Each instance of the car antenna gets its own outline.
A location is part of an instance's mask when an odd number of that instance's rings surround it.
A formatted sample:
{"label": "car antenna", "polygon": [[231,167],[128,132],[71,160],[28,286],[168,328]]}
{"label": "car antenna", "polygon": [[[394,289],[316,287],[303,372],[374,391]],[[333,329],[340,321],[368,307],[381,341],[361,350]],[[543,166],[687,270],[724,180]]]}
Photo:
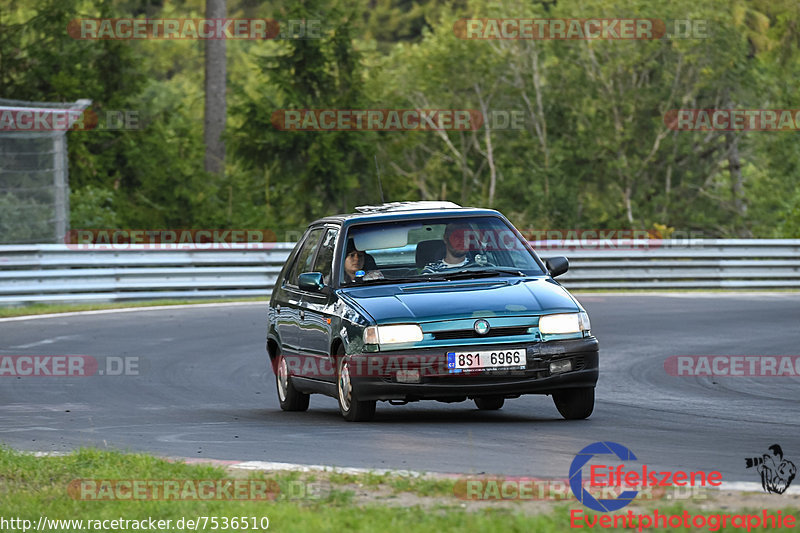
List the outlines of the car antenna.
{"label": "car antenna", "polygon": [[383,192],[382,187],[380,171],[377,160],[377,156],[378,155],[374,154],[374,158],[376,169],[380,195],[381,199],[381,204],[386,203],[385,201]]}

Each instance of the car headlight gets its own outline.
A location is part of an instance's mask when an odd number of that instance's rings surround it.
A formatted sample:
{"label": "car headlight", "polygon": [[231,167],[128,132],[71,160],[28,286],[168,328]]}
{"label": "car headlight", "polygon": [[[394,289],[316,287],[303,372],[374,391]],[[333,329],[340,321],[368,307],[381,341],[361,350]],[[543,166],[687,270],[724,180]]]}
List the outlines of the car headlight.
{"label": "car headlight", "polygon": [[370,326],[365,329],[363,337],[365,344],[391,344],[413,342],[417,342],[423,340],[423,334],[421,328],[415,324],[407,324],[403,325]]}
{"label": "car headlight", "polygon": [[545,315],[539,318],[539,329],[542,334],[561,334],[578,333],[584,331],[589,331],[591,327],[588,315],[584,312],[576,313]]}

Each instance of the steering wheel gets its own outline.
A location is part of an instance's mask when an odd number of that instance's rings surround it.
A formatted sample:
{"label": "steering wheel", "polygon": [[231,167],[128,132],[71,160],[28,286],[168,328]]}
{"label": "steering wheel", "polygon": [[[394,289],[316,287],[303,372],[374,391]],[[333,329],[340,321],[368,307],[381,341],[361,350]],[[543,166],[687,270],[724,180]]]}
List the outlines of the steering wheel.
{"label": "steering wheel", "polygon": [[483,257],[478,253],[471,253],[471,260],[468,264],[461,267],[466,269],[475,268],[493,267],[498,266],[485,260],[481,261],[477,260],[478,257]]}

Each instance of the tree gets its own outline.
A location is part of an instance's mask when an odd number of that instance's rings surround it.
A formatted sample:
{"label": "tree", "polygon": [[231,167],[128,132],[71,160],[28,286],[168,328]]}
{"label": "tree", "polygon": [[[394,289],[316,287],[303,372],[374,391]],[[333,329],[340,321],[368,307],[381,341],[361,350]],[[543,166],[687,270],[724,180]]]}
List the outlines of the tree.
{"label": "tree", "polygon": [[[284,18],[292,20],[324,19],[328,29],[318,38],[290,38],[273,43],[266,43],[260,66],[266,85],[251,95],[244,91],[234,113],[238,126],[230,137],[243,168],[239,189],[249,197],[251,205],[244,208],[260,210],[259,220],[272,226],[306,222],[313,217],[351,209],[355,202],[375,201],[377,194],[373,161],[375,133],[366,131],[280,131],[271,124],[273,112],[289,109],[368,109],[370,101],[364,91],[362,57],[353,44],[353,26],[357,16],[335,4],[324,9],[322,0],[295,3]],[[266,191],[263,196],[252,191]]]}
{"label": "tree", "polygon": [[[216,174],[223,174],[225,161],[225,143],[222,136],[225,129],[227,112],[226,101],[226,40],[222,38],[206,40],[205,77],[205,99],[204,142],[206,147],[204,168],[208,172]],[[206,0],[206,18],[213,19],[219,19],[226,18],[227,14],[226,0]]]}

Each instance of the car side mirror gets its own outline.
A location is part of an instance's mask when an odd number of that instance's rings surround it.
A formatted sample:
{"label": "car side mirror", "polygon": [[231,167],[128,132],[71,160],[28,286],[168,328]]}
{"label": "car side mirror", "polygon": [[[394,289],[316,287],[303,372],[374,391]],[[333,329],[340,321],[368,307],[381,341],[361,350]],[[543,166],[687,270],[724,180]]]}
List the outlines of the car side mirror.
{"label": "car side mirror", "polygon": [[545,260],[545,264],[550,274],[554,278],[567,272],[569,268],[569,262],[567,258],[562,256],[558,256],[556,257],[552,257]]}
{"label": "car side mirror", "polygon": [[316,272],[309,272],[305,273],[301,273],[298,278],[298,285],[301,290],[312,292],[321,292],[325,286],[322,273]]}

